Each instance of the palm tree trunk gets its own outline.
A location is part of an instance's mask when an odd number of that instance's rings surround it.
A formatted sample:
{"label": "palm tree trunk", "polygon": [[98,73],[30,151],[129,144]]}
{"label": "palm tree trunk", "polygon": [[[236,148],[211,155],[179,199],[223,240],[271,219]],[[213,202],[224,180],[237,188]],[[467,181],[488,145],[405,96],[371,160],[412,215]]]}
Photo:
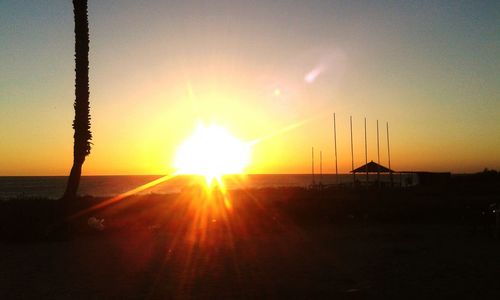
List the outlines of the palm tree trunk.
{"label": "palm tree trunk", "polygon": [[65,192],[63,199],[67,200],[74,199],[76,196],[78,189],[80,181],[81,176],[81,172],[83,163],[74,162],[70,172]]}
{"label": "palm tree trunk", "polygon": [[91,145],[90,141],[92,137],[90,129],[90,115],[89,92],[89,33],[87,0],[73,0],[75,31],[75,101],[74,106],[75,114],[75,118],[73,122],[74,134],[74,154],[73,165],[68,180],[66,190],[63,197],[63,201],[67,203],[76,197],[80,180],[82,167],[86,156],[90,153]]}

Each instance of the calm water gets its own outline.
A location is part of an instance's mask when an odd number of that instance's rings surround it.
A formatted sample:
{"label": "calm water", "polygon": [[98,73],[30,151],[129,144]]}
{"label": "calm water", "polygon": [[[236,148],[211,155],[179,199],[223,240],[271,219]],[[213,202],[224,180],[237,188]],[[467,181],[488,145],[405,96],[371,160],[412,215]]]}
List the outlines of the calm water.
{"label": "calm water", "polygon": [[[48,177],[38,176],[36,177],[0,177],[0,199],[6,199],[20,197],[43,197],[56,199],[63,194],[66,183],[67,177],[63,176],[52,176]],[[161,177],[152,175],[150,176],[82,176],[79,192],[80,195],[105,196],[112,196],[125,192]],[[228,189],[247,188],[282,187],[305,187],[311,184],[312,178],[310,174],[301,174],[297,175],[262,175],[228,176],[224,176],[224,183]],[[184,187],[190,186],[201,179],[190,176],[179,176],[177,177],[141,192],[142,194],[153,193],[175,193],[181,191]],[[332,184],[336,182],[335,175],[322,175],[322,184]],[[352,182],[352,175],[342,173],[339,177],[339,183],[345,183]],[[361,181],[365,180],[365,175],[357,175],[357,179]],[[383,181],[389,181],[388,176],[381,175]],[[371,175],[370,180],[375,180],[376,175]],[[320,180],[318,174],[315,178],[317,183]],[[398,175],[394,177],[398,181]]]}

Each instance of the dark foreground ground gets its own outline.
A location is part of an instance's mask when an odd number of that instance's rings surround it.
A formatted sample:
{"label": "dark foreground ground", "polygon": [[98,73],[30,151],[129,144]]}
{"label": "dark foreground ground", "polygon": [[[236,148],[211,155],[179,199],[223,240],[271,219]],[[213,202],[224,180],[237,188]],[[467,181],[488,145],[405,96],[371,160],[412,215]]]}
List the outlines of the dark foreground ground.
{"label": "dark foreground ground", "polygon": [[[425,298],[500,299],[500,242],[488,235],[486,223],[477,215],[485,205],[498,200],[497,187],[480,191],[468,189],[425,189],[381,191],[375,190],[336,190],[319,193],[297,189],[238,191],[229,195],[230,203],[224,203],[224,197],[217,193],[207,195],[197,190],[169,196],[154,195],[128,198],[103,210],[93,211],[74,220],[72,238],[66,241],[50,241],[35,237],[24,240],[5,231],[16,227],[12,222],[13,215],[19,220],[29,217],[30,213],[22,213],[4,203],[2,207],[4,225],[0,251],[0,299],[318,299],[360,299],[371,298],[420,299]],[[89,228],[87,222],[89,215],[104,219],[105,229],[100,232]],[[99,202],[103,199],[84,198],[78,210]]]}

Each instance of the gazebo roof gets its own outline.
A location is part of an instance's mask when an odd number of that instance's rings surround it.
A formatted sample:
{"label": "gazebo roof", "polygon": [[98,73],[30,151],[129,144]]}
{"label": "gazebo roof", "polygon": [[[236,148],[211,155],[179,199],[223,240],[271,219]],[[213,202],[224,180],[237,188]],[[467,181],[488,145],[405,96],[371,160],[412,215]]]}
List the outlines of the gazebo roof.
{"label": "gazebo roof", "polygon": [[379,173],[377,172],[384,173],[391,173],[395,171],[371,161],[369,163],[359,167],[351,171],[351,173],[363,173],[367,172],[372,173]]}

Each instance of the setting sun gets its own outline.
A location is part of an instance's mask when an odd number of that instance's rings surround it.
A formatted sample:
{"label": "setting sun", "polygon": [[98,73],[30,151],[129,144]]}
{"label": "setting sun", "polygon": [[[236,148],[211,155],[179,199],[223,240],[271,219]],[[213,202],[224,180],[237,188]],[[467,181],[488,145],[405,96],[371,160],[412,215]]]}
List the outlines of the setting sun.
{"label": "setting sun", "polygon": [[206,127],[200,124],[192,135],[183,142],[178,148],[174,164],[179,174],[192,174],[204,176],[209,185],[216,178],[219,182],[221,176],[227,174],[241,174],[250,161],[251,144],[239,140],[235,137],[226,129],[217,125],[213,125]]}

